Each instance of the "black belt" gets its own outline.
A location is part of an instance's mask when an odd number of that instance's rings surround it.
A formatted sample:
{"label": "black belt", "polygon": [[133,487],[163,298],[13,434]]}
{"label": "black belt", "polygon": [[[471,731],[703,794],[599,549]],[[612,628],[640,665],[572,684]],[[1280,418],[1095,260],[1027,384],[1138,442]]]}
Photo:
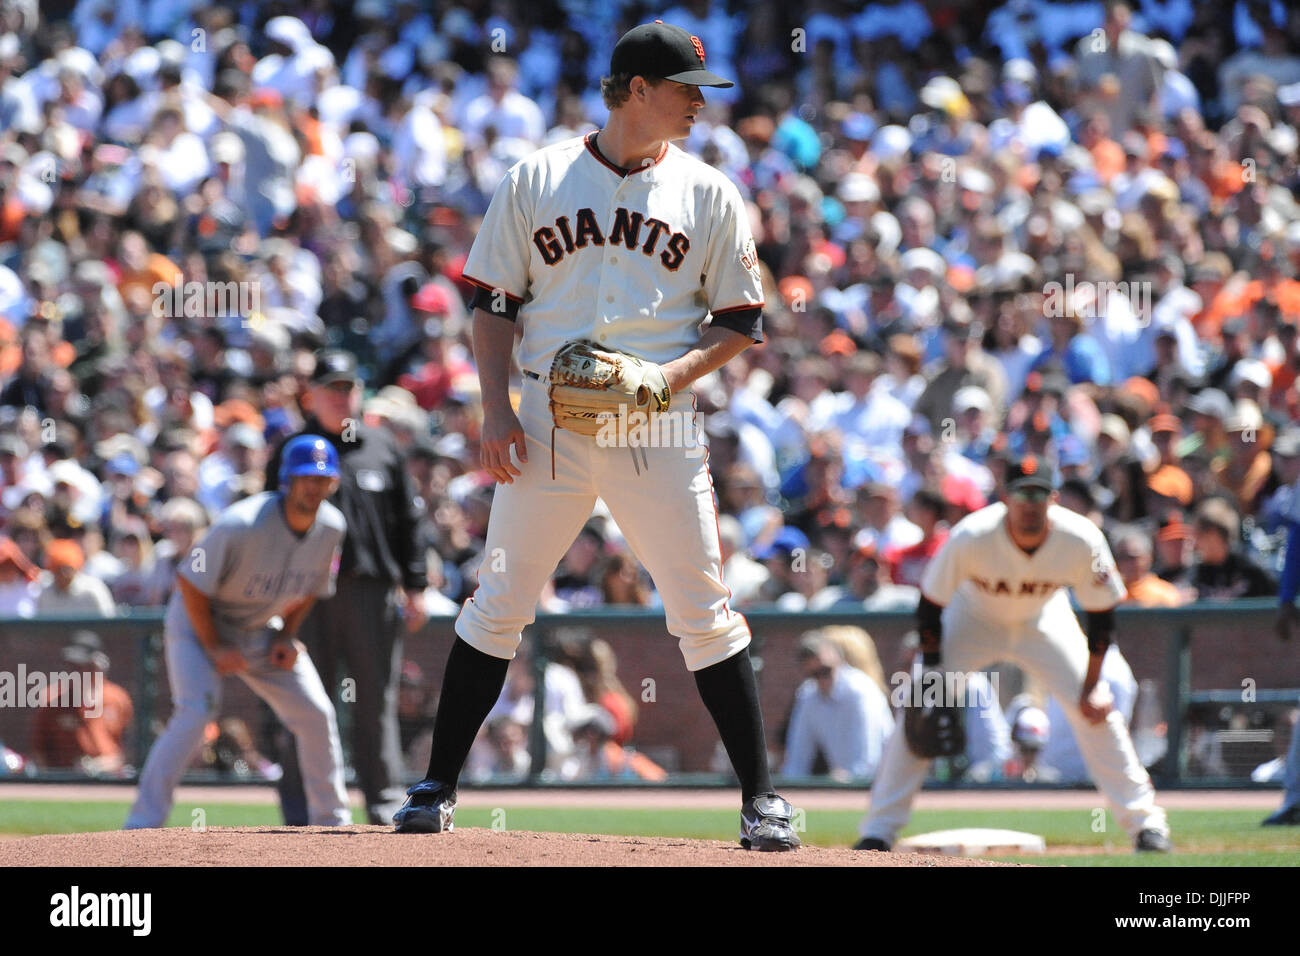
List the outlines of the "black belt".
{"label": "black belt", "polygon": [[544,381],[545,379],[541,374],[525,369],[521,372],[528,377],[540,381]]}

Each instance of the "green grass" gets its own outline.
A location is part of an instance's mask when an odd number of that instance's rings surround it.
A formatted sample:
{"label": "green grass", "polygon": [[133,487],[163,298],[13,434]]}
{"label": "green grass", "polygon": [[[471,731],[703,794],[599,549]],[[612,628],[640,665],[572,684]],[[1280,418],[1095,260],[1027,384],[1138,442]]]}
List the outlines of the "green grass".
{"label": "green grass", "polygon": [[[1048,843],[1049,855],[1004,858],[1042,865],[1096,866],[1300,866],[1300,828],[1260,828],[1261,812],[1242,810],[1175,810],[1169,814],[1177,851],[1173,856],[1133,854],[1128,839],[1109,813],[1103,818],[1083,810],[973,810],[965,811],[918,811],[903,835],[960,827],[997,827],[1041,834]],[[514,830],[592,833],[731,840],[735,834],[738,814],[732,810],[613,808],[512,808],[506,800],[501,807],[461,807],[455,820],[461,827],[503,827]],[[22,835],[110,830],[121,826],[128,808],[126,801],[33,801],[0,799],[0,833]],[[813,811],[804,816],[804,842],[820,846],[849,846],[856,841],[859,811]],[[279,810],[274,805],[210,804],[203,806],[207,826],[251,826],[280,824]],[[178,804],[169,819],[168,826],[191,826],[196,804]],[[1052,846],[1101,847],[1101,854],[1052,855]],[[359,806],[353,810],[358,820],[365,818]]]}

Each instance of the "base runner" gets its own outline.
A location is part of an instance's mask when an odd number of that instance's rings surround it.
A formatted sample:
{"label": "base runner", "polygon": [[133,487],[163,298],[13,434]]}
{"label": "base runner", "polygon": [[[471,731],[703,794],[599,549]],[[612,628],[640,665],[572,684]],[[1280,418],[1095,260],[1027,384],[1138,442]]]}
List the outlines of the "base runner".
{"label": "base runner", "polygon": [[125,824],[126,829],[163,827],[172,809],[174,788],[201,745],[206,725],[219,714],[222,676],[234,673],[271,706],[296,739],[312,825],[346,825],[352,822],[343,775],[342,752],[335,711],[311,661],[293,635],[317,597],[333,595],[346,523],[341,513],[326,501],[337,485],[340,465],[332,444],[320,436],[303,435],[286,444],[279,474],[281,492],[264,492],[227,507],[177,570],[177,584],[164,619],[165,652],[174,710],[162,735],[155,741],[141,775],[138,795]]}

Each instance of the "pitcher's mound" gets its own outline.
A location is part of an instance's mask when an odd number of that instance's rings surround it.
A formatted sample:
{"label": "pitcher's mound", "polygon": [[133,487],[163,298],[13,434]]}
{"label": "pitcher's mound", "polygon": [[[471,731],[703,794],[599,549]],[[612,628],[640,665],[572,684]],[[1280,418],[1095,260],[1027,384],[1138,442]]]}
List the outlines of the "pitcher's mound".
{"label": "pitcher's mound", "polygon": [[468,828],[442,834],[397,834],[387,827],[367,826],[294,828],[269,826],[261,827],[209,828],[203,831],[181,828],[32,836],[0,843],[0,867],[29,866],[550,866],[995,866],[1001,864],[975,859],[906,853],[877,853],[806,846],[794,852],[764,853],[745,851],[735,843],[670,838],[548,833]]}

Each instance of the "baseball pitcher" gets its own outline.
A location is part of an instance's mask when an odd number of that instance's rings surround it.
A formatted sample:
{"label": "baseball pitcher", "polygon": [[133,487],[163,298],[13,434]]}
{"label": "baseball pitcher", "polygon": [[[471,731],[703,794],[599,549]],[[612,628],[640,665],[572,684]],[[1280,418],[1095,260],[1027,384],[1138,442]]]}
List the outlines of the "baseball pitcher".
{"label": "baseball pitcher", "polygon": [[[450,830],[456,783],[472,740],[501,691],[506,671],[548,578],[601,497],[661,593],[668,622],[741,782],[741,844],[747,848],[783,851],[797,847],[789,804],[773,792],[744,617],[732,610],[721,574],[721,553],[711,478],[697,433],[690,384],[761,339],[762,286],[745,206],[733,182],[672,144],[687,137],[704,102],[700,87],[733,85],[707,70],[701,40],[676,27],[657,22],[631,29],[616,45],[602,90],[611,115],[603,130],[543,148],[512,167],[495,193],[463,271],[476,288],[473,339],[483,396],[482,466],[498,481],[477,588],[459,615],[436,720],[429,771],[394,819],[400,833]],[[516,356],[524,377],[518,415],[510,408],[507,386],[516,328],[523,332]]]}

